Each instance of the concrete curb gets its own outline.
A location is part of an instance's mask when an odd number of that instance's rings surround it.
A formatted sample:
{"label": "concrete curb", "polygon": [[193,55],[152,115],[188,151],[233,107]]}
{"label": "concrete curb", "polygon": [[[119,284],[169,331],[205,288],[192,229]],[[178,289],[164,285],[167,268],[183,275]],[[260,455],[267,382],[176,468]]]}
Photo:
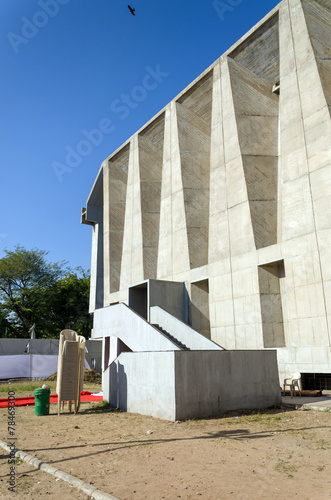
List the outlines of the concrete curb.
{"label": "concrete curb", "polygon": [[[79,490],[90,496],[93,500],[120,500],[112,495],[102,491],[93,486],[88,483],[76,478],[75,477],[60,470],[53,466],[48,464],[25,452],[20,450],[16,450],[15,457],[19,457],[20,459],[36,468],[46,472],[54,476],[55,477],[67,482],[71,485],[75,487]],[[9,453],[11,452],[10,446],[4,441],[0,440],[0,446],[4,449]]]}
{"label": "concrete curb", "polygon": [[302,405],[304,409],[311,410],[319,411],[323,411],[328,412],[326,411],[331,411],[331,408],[326,406],[316,405],[315,405],[312,403],[307,403],[309,404],[304,404]]}

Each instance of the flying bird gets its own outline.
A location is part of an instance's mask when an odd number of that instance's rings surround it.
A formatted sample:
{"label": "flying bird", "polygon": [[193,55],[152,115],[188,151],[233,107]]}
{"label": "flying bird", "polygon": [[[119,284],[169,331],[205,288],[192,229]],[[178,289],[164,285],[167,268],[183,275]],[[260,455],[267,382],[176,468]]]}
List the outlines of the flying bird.
{"label": "flying bird", "polygon": [[128,7],[132,15],[135,16],[135,10],[136,9],[132,8],[129,4]]}

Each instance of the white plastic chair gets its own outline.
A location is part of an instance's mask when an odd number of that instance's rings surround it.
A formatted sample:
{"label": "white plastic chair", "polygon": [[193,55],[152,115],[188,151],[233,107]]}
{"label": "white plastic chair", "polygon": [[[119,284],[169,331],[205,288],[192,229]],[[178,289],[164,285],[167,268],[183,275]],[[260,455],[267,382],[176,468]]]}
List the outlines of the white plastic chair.
{"label": "white plastic chair", "polygon": [[300,372],[296,372],[292,374],[290,378],[288,378],[284,379],[283,387],[284,391],[286,386],[290,387],[290,390],[291,398],[293,398],[293,391],[295,396],[296,394],[296,387],[298,390],[301,398],[301,392],[302,388],[301,383],[301,374]]}
{"label": "white plastic chair", "polygon": [[63,410],[65,400],[68,401],[69,412],[71,412],[72,404],[74,400],[74,411],[75,415],[79,411],[81,391],[83,388],[84,370],[85,350],[85,338],[79,335],[73,330],[66,329],[60,333],[57,381],[56,391],[58,395],[58,415],[60,415],[61,407],[61,402]]}

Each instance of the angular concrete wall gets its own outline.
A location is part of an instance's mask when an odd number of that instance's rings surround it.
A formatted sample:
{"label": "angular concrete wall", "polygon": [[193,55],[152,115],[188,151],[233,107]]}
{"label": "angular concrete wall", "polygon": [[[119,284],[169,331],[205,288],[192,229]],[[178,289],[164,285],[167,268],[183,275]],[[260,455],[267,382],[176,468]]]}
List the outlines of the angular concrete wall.
{"label": "angular concrete wall", "polygon": [[240,351],[216,351],[190,352],[180,351],[175,353],[176,405],[176,419],[182,419],[215,416],[226,411],[240,409],[265,408],[280,404],[281,400],[279,387],[276,351]]}
{"label": "angular concrete wall", "polygon": [[[176,421],[175,388],[175,382],[174,378],[175,368],[174,352],[141,352],[139,353],[122,353],[109,367],[104,374],[105,384],[103,385],[104,399],[113,406],[132,413],[138,413],[172,421]],[[144,369],[148,366],[148,370]]]}
{"label": "angular concrete wall", "polygon": [[212,416],[216,416],[230,410],[239,409],[265,408],[280,404],[281,400],[278,379],[276,352],[238,351],[178,351],[168,352],[122,353],[110,366],[105,374],[108,380],[108,391],[104,393],[104,399],[119,408],[134,413],[139,413],[173,421]]}
{"label": "angular concrete wall", "polygon": [[111,337],[117,337],[131,350],[136,352],[149,350],[154,351],[174,350],[179,349],[168,338],[144,320],[137,314],[124,304],[117,304],[100,310],[95,311],[94,320],[94,328],[100,338]]}
{"label": "angular concrete wall", "polygon": [[150,323],[153,325],[157,325],[170,334],[187,348],[191,350],[218,350],[222,349],[219,345],[209,340],[186,324],[173,316],[160,307],[156,306],[150,307]]}
{"label": "angular concrete wall", "polygon": [[[91,309],[100,307],[100,296],[104,306],[120,301],[127,302],[127,287],[152,278],[186,283],[191,307],[189,319],[199,331],[227,349],[260,349],[273,347],[277,349],[281,380],[292,372],[313,373],[331,373],[331,118],[330,114],[331,96],[330,57],[331,5],[329,0],[283,0],[278,6],[103,163],[101,171],[103,178],[103,214],[92,215],[92,209],[97,203],[98,182],[93,188],[86,209],[87,218],[99,231],[94,233],[92,263],[94,275],[91,296]],[[270,270],[278,270],[282,266],[283,274],[272,281]],[[206,293],[198,294],[198,282]],[[100,271],[104,277],[102,289]]]}

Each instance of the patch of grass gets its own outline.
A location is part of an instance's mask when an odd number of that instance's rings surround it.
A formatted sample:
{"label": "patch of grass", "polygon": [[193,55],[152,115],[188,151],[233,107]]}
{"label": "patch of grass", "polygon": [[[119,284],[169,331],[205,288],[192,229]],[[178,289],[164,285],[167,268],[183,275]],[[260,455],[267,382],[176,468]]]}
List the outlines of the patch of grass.
{"label": "patch of grass", "polygon": [[330,444],[324,439],[322,439],[318,441],[318,448],[324,450],[326,450],[330,448]]}
{"label": "patch of grass", "polygon": [[324,470],[325,466],[318,466],[317,469],[320,473],[321,472]]}
{"label": "patch of grass", "polygon": [[245,418],[241,417],[241,422],[246,423],[257,423],[270,426],[270,425],[275,424],[279,424],[286,419],[287,415],[285,414],[281,414],[267,413],[262,411],[256,410],[257,411],[253,411],[250,415],[245,415]]}
{"label": "patch of grass", "polygon": [[91,405],[87,408],[82,408],[80,409],[80,413],[88,414],[91,413],[122,413],[122,410],[120,410],[109,405],[110,404],[106,401],[101,401],[96,403],[90,404]]}
{"label": "patch of grass", "polygon": [[[42,385],[46,382],[42,381],[17,381],[10,383],[11,382],[0,384],[0,398],[7,398],[10,391],[14,391],[16,397],[28,397],[34,395],[34,390],[42,387]],[[51,392],[55,390],[56,382],[47,382],[46,385],[51,388]]]}
{"label": "patch of grass", "polygon": [[[17,381],[5,383],[0,384],[0,398],[3,399],[8,398],[8,391],[14,391],[16,397],[29,397],[34,396],[34,390],[41,388],[44,383],[51,389],[51,394],[56,394],[56,381],[37,380],[35,381]],[[83,391],[84,390],[91,392],[97,392],[101,391],[101,385],[96,383],[84,383]]]}
{"label": "patch of grass", "polygon": [[83,390],[85,390],[91,392],[100,392],[102,389],[101,384],[94,383],[84,382]]}
{"label": "patch of grass", "polygon": [[285,461],[281,459],[279,459],[279,461],[275,467],[278,472],[286,474],[289,478],[293,478],[293,473],[297,472],[297,469],[287,461]]}

